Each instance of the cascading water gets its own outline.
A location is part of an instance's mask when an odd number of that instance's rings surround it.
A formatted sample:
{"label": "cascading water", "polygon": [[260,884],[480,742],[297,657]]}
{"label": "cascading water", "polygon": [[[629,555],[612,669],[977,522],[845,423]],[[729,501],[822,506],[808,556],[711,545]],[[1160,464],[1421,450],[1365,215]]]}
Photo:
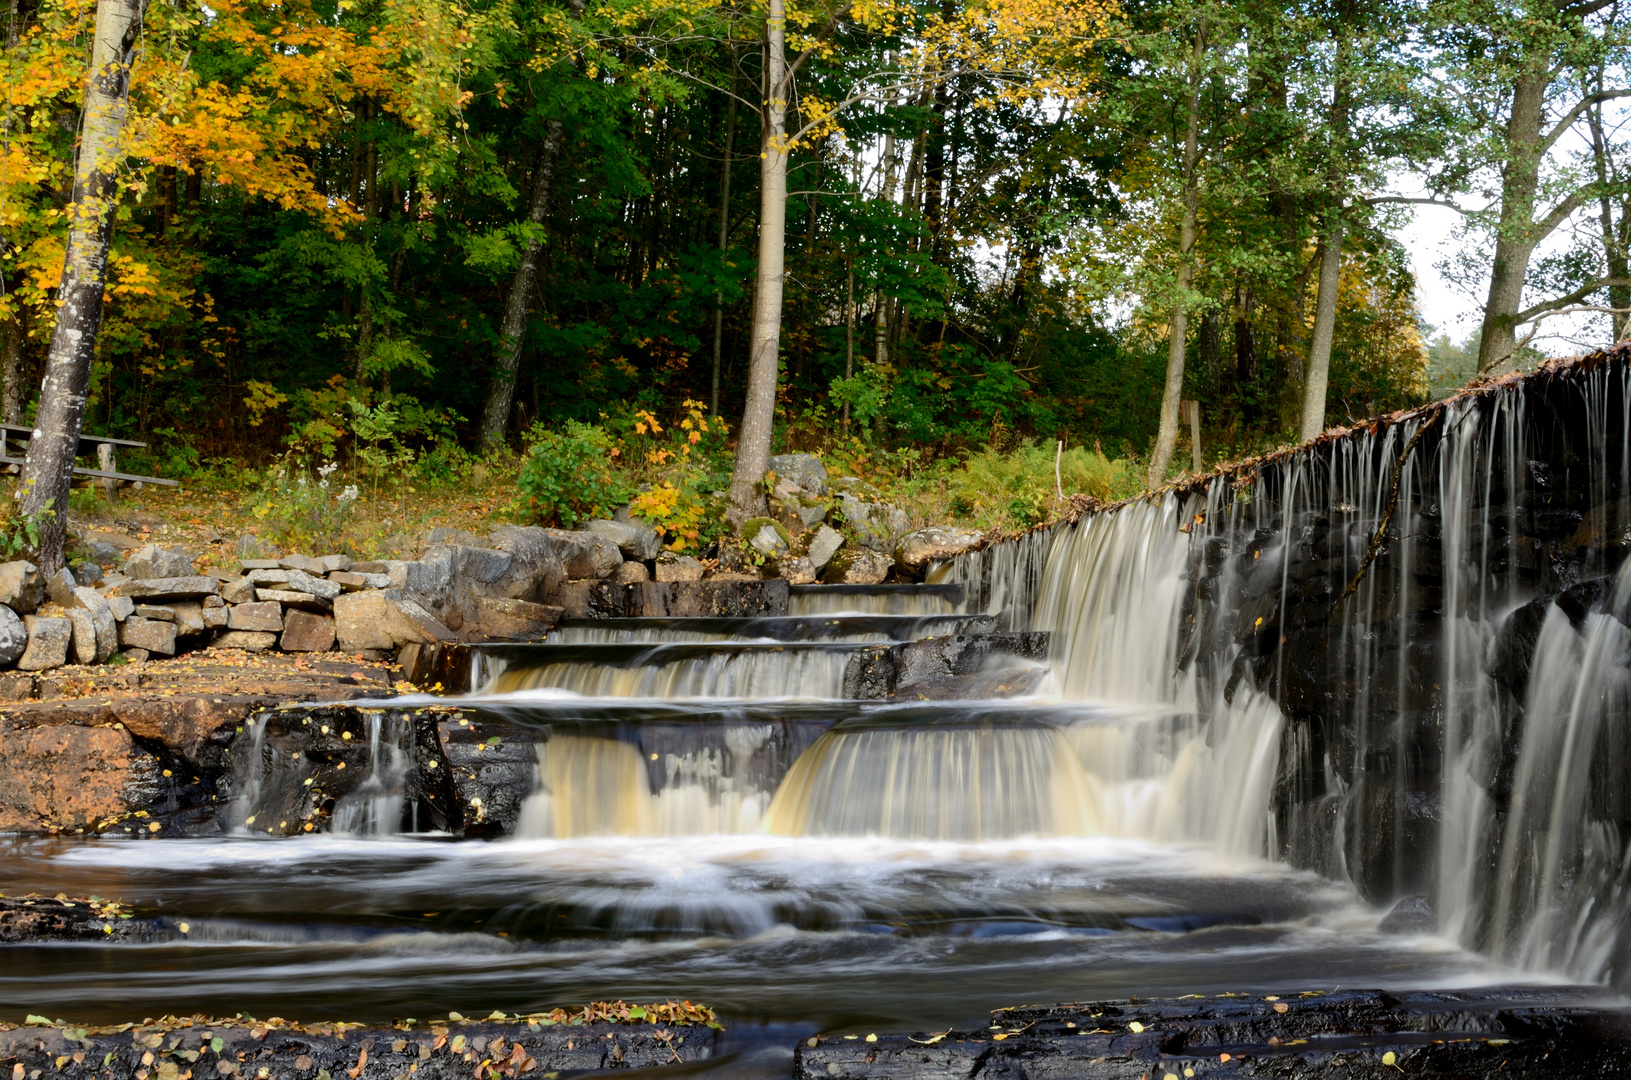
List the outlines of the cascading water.
{"label": "cascading water", "polygon": [[[935,1031],[1012,1002],[1343,986],[1449,987],[1513,981],[1510,967],[1631,986],[1631,561],[1631,398],[1621,362],[1487,390],[1159,495],[999,543],[931,568],[926,585],[791,588],[787,612],[763,617],[575,620],[541,643],[478,649],[472,694],[414,716],[419,700],[339,726],[324,709],[264,713],[239,736],[231,834],[179,848],[95,842],[6,851],[0,888],[121,892],[210,923],[208,948],[158,944],[137,963],[108,950],[57,951],[0,968],[0,998],[37,1012],[127,1020],[162,992],[176,1013],[207,1007],[230,985],[234,1007],[265,1014],[438,1015],[451,1008],[524,1010],[599,998],[708,1000],[736,1024]],[[975,636],[936,651],[923,638],[1007,631],[1047,634],[1047,677],[1019,697],[955,700],[904,691],[982,654]],[[895,670],[894,700],[845,700],[852,666]],[[448,827],[497,842],[427,843],[399,829],[441,828],[454,798],[484,810]],[[1386,907],[1410,896],[1430,903],[1438,935],[1383,921]],[[998,694],[1008,679],[956,683]]]}

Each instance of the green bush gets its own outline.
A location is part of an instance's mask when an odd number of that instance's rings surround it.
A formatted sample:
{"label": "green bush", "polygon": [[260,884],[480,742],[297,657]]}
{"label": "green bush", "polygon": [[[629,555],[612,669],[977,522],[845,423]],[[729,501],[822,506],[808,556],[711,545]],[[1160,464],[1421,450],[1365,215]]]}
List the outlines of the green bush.
{"label": "green bush", "polygon": [[517,482],[520,493],[516,510],[521,519],[571,528],[584,519],[605,515],[613,508],[628,502],[637,490],[615,469],[615,459],[620,452],[613,439],[599,426],[568,421],[560,432],[534,427]]}
{"label": "green bush", "polygon": [[985,524],[1006,528],[1027,527],[1052,518],[1059,509],[1059,489],[1067,497],[1081,492],[1107,502],[1127,497],[1142,489],[1136,467],[1122,459],[1110,459],[1097,450],[1077,447],[1066,450],[1059,460],[1056,484],[1054,448],[1026,440],[1008,453],[988,448],[966,455],[960,466],[949,471],[945,482],[953,511]]}

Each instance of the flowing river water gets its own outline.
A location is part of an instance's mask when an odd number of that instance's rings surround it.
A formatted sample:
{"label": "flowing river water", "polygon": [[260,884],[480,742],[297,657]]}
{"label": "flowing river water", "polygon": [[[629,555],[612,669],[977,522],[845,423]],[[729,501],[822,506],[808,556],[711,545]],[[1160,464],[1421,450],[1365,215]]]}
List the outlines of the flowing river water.
{"label": "flowing river water", "polygon": [[[1574,617],[1543,596],[1520,737],[1512,738],[1490,673],[1501,627],[1542,592],[1501,567],[1494,549],[1517,533],[1493,523],[1488,487],[1522,481],[1522,397],[1479,398],[1442,423],[1436,448],[1400,466],[1408,424],[1290,463],[1250,500],[1223,482],[1038,532],[933,569],[930,586],[798,591],[787,616],[773,619],[631,619],[565,624],[546,643],[493,652],[463,709],[536,734],[537,770],[514,836],[487,843],[402,831],[402,734],[375,726],[370,783],[335,814],[332,833],[272,840],[243,828],[220,838],[145,842],[0,839],[0,890],[116,896],[165,926],[147,944],[9,946],[0,976],[0,1011],[108,1022],[189,1011],[358,1020],[532,1010],[592,1000],[688,998],[715,1006],[728,1024],[720,1074],[785,1076],[791,1042],[813,1031],[938,1031],[1007,1004],[1198,993],[1592,982],[1625,988],[1628,863],[1624,838],[1590,771],[1606,736],[1626,727],[1629,586],[1622,573],[1595,609]],[[1327,647],[1360,673],[1341,718],[1364,744],[1351,759],[1376,762],[1411,738],[1400,693],[1407,656],[1386,633],[1431,637],[1441,755],[1430,763],[1432,843],[1361,844],[1356,831],[1409,828],[1353,811],[1361,784],[1328,747],[1312,768],[1287,764],[1305,736],[1283,706],[1288,658],[1251,658],[1240,633],[1199,634],[1196,625],[1273,620],[1289,641],[1296,545],[1311,543],[1306,515],[1348,514],[1327,577],[1349,581],[1381,514],[1390,476],[1403,476],[1405,534]],[[1049,631],[1051,651],[1022,698],[939,701],[846,700],[844,670],[856,649],[992,626]],[[1448,618],[1380,628],[1413,559],[1434,563],[1463,595],[1430,599]],[[1390,904],[1420,880],[1437,927],[1387,917]],[[1504,738],[1513,746],[1497,813],[1484,777]],[[1265,615],[1252,616],[1252,574],[1276,580]],[[1194,602],[1197,578],[1210,576],[1222,621]],[[1393,770],[1388,798],[1413,799],[1411,773]],[[1625,460],[1600,462],[1622,493]],[[1195,567],[1210,545],[1234,559]]]}

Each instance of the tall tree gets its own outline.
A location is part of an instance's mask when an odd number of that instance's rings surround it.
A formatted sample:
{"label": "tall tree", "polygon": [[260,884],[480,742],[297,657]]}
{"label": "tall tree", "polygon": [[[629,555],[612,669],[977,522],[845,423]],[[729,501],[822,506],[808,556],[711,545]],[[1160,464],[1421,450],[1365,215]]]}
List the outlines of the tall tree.
{"label": "tall tree", "polygon": [[117,172],[125,156],[120,142],[125,126],[133,59],[145,8],[145,0],[98,0],[72,199],[69,208],[69,235],[59,295],[59,308],[47,355],[40,405],[22,470],[20,494],[21,512],[40,521],[39,561],[44,574],[53,575],[64,563],[68,495],[84,411],[90,371],[101,323],[109,242],[113,229],[118,194]]}

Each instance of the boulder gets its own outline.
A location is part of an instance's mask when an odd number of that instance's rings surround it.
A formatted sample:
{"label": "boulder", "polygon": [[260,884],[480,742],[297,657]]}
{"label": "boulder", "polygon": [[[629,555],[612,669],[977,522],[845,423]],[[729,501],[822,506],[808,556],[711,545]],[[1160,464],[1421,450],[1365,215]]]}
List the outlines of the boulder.
{"label": "boulder", "polygon": [[655,579],[659,582],[685,582],[701,580],[704,567],[700,561],[690,556],[682,555],[671,557],[659,557],[656,563]]}
{"label": "boulder", "polygon": [[295,568],[290,568],[286,579],[289,590],[308,594],[328,600],[332,600],[343,592],[340,584]]}
{"label": "boulder", "polygon": [[861,546],[883,553],[892,553],[897,539],[907,532],[910,522],[904,511],[885,503],[865,501],[847,493],[840,496],[840,508],[845,520]]}
{"label": "boulder", "polygon": [[834,560],[826,568],[824,578],[829,584],[879,584],[884,581],[893,565],[893,561],[888,557],[869,550],[859,550]]}
{"label": "boulder", "polygon": [[369,591],[344,594],[334,601],[335,630],[340,648],[348,652],[368,650],[387,650],[411,643],[451,642],[456,639],[451,632],[413,600],[386,591]]}
{"label": "boulder", "polygon": [[302,610],[290,610],[285,614],[280,647],[285,651],[296,652],[319,652],[331,650],[335,643],[334,621],[331,617]]}
{"label": "boulder", "polygon": [[86,665],[95,663],[97,647],[95,623],[89,611],[81,607],[67,608],[66,615],[71,625],[71,642],[70,655],[74,663]]}
{"label": "boulder", "polygon": [[46,580],[46,589],[48,597],[52,602],[65,607],[73,606],[75,602],[73,595],[73,590],[78,587],[78,583],[67,568],[63,567]]}
{"label": "boulder", "polygon": [[19,670],[36,671],[59,667],[66,663],[73,631],[72,623],[66,618],[31,616],[23,617],[29,643],[17,664]]}
{"label": "boulder", "polygon": [[818,501],[806,500],[799,500],[796,506],[795,513],[800,523],[805,530],[815,528],[824,522],[829,509],[826,503]]}
{"label": "boulder", "polygon": [[135,606],[134,601],[124,595],[114,595],[105,597],[116,621],[122,622],[133,614]]}
{"label": "boulder", "polygon": [[215,579],[205,576],[188,576],[135,580],[129,581],[120,586],[120,593],[133,599],[159,600],[199,599],[205,596],[216,595],[220,592],[220,584]]}
{"label": "boulder", "polygon": [[17,560],[0,563],[0,602],[20,615],[31,614],[44,601],[46,593],[44,582],[35,565],[27,561]]}
{"label": "boulder", "polygon": [[206,630],[220,630],[226,628],[229,620],[229,609],[223,604],[215,607],[204,606],[201,610],[201,619]]}
{"label": "boulder", "polygon": [[790,549],[791,542],[786,530],[773,521],[763,518],[753,518],[744,523],[743,532],[753,550],[767,559],[775,559]]}
{"label": "boulder", "polygon": [[236,649],[255,652],[271,650],[277,643],[278,635],[268,631],[253,631],[229,630],[218,635],[213,644],[217,648]]}
{"label": "boulder", "polygon": [[776,567],[777,576],[785,580],[791,585],[814,584],[817,579],[816,569],[809,558],[800,556],[788,556],[779,560]]}
{"label": "boulder", "polygon": [[627,523],[602,519],[591,519],[584,526],[587,531],[605,538],[615,544],[625,559],[642,562],[655,559],[661,550],[661,539],[655,530],[649,527],[631,522]]}
{"label": "boulder", "polygon": [[[563,579],[605,578],[623,561],[621,553],[614,542],[595,533],[533,527],[527,530],[509,529],[494,533],[491,539],[495,546],[503,550],[513,550],[504,543],[517,543],[517,533],[528,532],[539,534],[551,544],[561,567],[560,576],[549,584],[548,591],[552,591]],[[538,537],[521,538],[528,544],[538,544]]]}
{"label": "boulder", "polygon": [[803,493],[812,496],[819,496],[824,492],[828,473],[823,464],[815,455],[803,453],[770,456],[766,466],[780,478],[788,480],[797,485]]}
{"label": "boulder", "polygon": [[165,622],[132,616],[119,625],[119,642],[122,648],[142,649],[151,654],[170,656],[175,655],[176,627],[173,622]]}
{"label": "boulder", "polygon": [[23,655],[28,643],[28,635],[22,619],[8,607],[0,606],[0,666],[9,667]]}
{"label": "boulder", "polygon": [[201,601],[178,601],[169,605],[174,614],[178,635],[185,636],[202,633],[206,628]]}
{"label": "boulder", "polygon": [[[94,655],[91,661],[80,659],[81,663],[95,662],[104,663],[118,648],[118,621],[112,605],[105,597],[90,588],[82,586],[74,589],[74,598],[78,608],[88,613],[94,629]],[[76,651],[78,646],[79,625],[76,621],[75,628]]]}
{"label": "boulder", "polygon": [[280,604],[275,601],[260,601],[235,606],[230,609],[227,626],[232,630],[265,632],[280,632],[283,628],[283,619]]}
{"label": "boulder", "polygon": [[635,583],[648,581],[652,578],[650,572],[643,562],[625,561],[614,570],[609,580],[622,583]]}
{"label": "boulder", "polygon": [[327,600],[308,593],[285,590],[256,588],[256,600],[262,602],[275,602],[285,606],[295,607],[324,614],[332,612],[332,603]]}
{"label": "boulder", "polygon": [[233,581],[224,582],[220,584],[220,597],[229,604],[238,604],[253,602],[256,598],[256,590],[253,583],[246,578],[239,578]]}
{"label": "boulder", "polygon": [[915,575],[920,575],[931,562],[949,560],[973,548],[981,542],[983,534],[977,530],[939,526],[929,526],[908,532],[896,543],[895,554],[897,563]]}
{"label": "boulder", "polygon": [[81,586],[95,586],[101,584],[103,580],[103,574],[100,566],[93,562],[85,562],[81,561],[72,565],[71,569],[75,580]]}
{"label": "boulder", "polygon": [[130,578],[139,580],[188,577],[194,573],[192,557],[179,547],[165,547],[149,544],[131,553],[126,559],[124,571]]}
{"label": "boulder", "polygon": [[526,641],[541,640],[562,617],[563,608],[507,598],[481,597],[475,600],[476,617],[473,623],[467,622],[465,629],[490,639]]}
{"label": "boulder", "polygon": [[820,572],[825,568],[844,543],[844,537],[836,530],[822,524],[816,530],[807,547],[807,557],[816,571]]}

